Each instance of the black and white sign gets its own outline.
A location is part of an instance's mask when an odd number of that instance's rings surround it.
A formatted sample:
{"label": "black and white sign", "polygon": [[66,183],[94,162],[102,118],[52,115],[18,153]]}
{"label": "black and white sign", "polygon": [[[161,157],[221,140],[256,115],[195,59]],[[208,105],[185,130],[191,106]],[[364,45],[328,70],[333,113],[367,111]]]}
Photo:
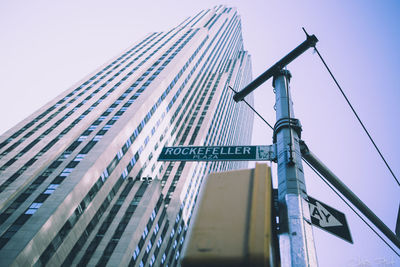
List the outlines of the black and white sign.
{"label": "black and white sign", "polygon": [[185,146],[180,146],[176,147],[164,147],[157,161],[270,161],[275,159],[275,154],[273,146]]}
{"label": "black and white sign", "polygon": [[351,243],[353,243],[349,228],[346,219],[345,214],[317,200],[309,196],[308,195],[311,220],[312,224],[317,226],[322,229],[331,233]]}

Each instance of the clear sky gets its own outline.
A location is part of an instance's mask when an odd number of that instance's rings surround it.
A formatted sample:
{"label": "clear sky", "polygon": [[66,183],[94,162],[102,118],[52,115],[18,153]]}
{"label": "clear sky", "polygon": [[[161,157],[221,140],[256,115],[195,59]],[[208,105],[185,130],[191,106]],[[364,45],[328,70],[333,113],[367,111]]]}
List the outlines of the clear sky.
{"label": "clear sky", "polygon": [[[237,7],[241,15],[245,47],[252,56],[254,78],[306,39],[300,27],[304,27],[319,38],[318,48],[326,60],[397,176],[400,176],[400,123],[400,89],[397,79],[400,73],[400,5],[398,1],[375,1],[371,0],[333,1],[281,1],[253,0],[219,1],[210,0],[194,1],[142,1],[126,0],[102,1],[86,0],[52,1],[48,0],[24,1],[17,0],[11,1],[0,0],[0,134],[4,132],[88,74],[149,32],[166,30],[199,11],[220,4]],[[296,117],[300,119],[303,126],[302,138],[314,153],[384,221],[394,231],[400,196],[400,189],[378,156],[317,56],[310,50],[287,67],[293,75],[291,86]],[[322,181],[306,168],[307,189],[309,194],[346,214],[354,241],[353,245],[314,227],[315,242],[320,266],[400,266],[400,260]],[[270,80],[257,89],[255,107],[270,123],[275,124],[274,97]],[[272,132],[256,118],[252,144],[272,144]]]}

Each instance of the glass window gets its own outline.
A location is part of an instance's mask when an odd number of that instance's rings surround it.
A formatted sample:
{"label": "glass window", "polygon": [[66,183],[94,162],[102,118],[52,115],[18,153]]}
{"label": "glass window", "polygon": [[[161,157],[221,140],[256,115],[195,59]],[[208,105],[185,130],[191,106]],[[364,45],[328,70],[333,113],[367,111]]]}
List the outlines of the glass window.
{"label": "glass window", "polygon": [[42,204],[43,203],[34,203],[36,202],[32,203],[31,205],[25,213],[26,214],[34,214],[37,210]]}
{"label": "glass window", "polygon": [[86,154],[77,154],[77,155],[74,160],[75,161],[82,161],[84,159],[85,155]]}
{"label": "glass window", "polygon": [[65,168],[60,175],[60,176],[65,177],[67,177],[73,170],[73,168]]}

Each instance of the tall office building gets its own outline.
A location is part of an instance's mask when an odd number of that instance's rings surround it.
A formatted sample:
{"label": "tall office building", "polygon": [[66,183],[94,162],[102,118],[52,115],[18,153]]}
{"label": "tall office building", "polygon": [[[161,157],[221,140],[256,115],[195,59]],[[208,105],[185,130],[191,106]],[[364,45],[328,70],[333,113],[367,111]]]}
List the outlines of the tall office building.
{"label": "tall office building", "polygon": [[0,266],[69,266],[74,265],[89,266],[173,266],[178,264],[199,189],[206,173],[246,167],[242,162],[191,163],[179,162],[158,162],[157,158],[163,146],[194,145],[221,145],[250,144],[253,116],[246,106],[234,103],[229,85],[238,91],[251,80],[251,58],[243,48],[240,17],[235,9],[219,6],[187,19],[170,31],[150,33],[141,40],[11,129],[0,138]]}

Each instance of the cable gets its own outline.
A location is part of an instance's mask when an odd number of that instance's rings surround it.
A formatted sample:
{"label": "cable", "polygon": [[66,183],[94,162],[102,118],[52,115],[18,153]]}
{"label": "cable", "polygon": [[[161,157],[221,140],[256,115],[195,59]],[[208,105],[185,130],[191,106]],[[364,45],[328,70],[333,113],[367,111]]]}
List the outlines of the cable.
{"label": "cable", "polygon": [[[315,169],[303,158],[304,161],[321,179],[341,200],[362,220],[382,241],[398,256],[400,257],[400,255],[373,227],[355,210],[338,192],[331,186],[319,172]],[[261,118],[273,131],[273,127],[255,110],[248,102],[243,99],[243,101]],[[234,92],[237,93],[231,86],[227,86]],[[359,117],[356,114],[357,118]]]}
{"label": "cable", "polygon": [[386,166],[399,186],[400,186],[400,183],[396,176],[385,159],[381,152],[374,141],[366,128],[360,118],[351,104],[349,100],[339,84],[334,76],[316,47],[314,47],[314,48],[325,67],[334,81],[343,96],[350,107],[352,111],[361,125],[367,135],[378,153],[384,162]]}
{"label": "cable", "polygon": [[380,235],[364,218],[347,202],[323,177],[317,170],[312,167],[310,163],[308,163],[303,157],[303,161],[311,168],[332,191],[351,209],[373,232],[393,251],[396,255],[400,257],[400,254]]}
{"label": "cable", "polygon": [[[246,104],[247,104],[248,107],[260,117],[258,118],[261,118],[273,131],[273,127],[258,113],[245,99],[241,100]],[[237,93],[232,87],[228,85],[228,86],[233,92]]]}

